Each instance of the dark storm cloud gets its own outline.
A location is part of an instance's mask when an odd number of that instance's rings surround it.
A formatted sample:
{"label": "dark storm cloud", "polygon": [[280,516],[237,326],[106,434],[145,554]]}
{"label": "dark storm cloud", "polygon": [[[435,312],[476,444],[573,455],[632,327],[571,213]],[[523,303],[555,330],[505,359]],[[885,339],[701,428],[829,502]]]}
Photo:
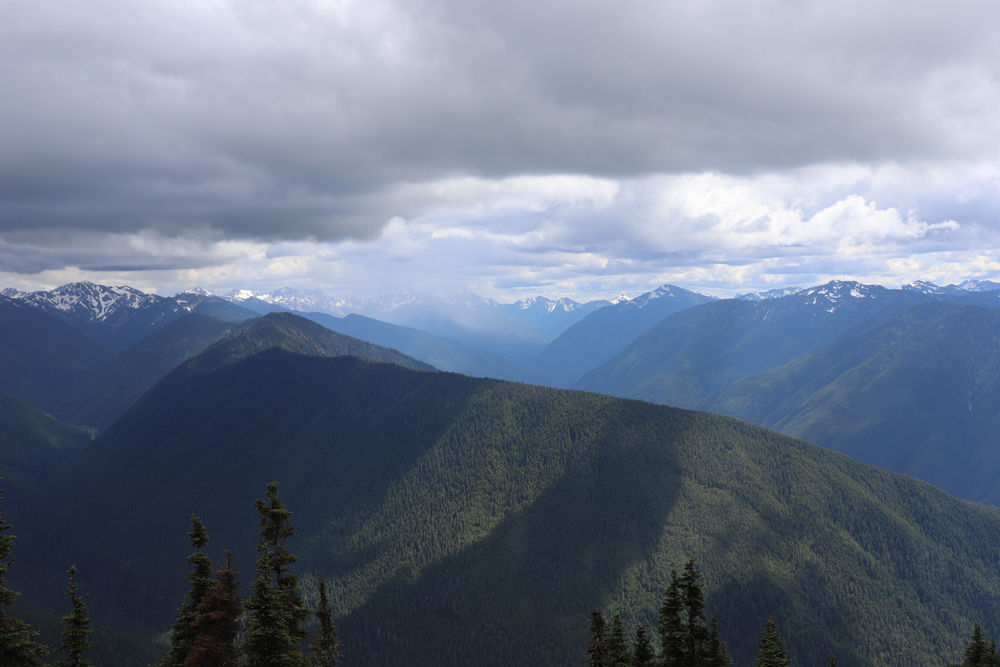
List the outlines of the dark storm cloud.
{"label": "dark storm cloud", "polygon": [[698,172],[753,173],[818,163],[973,159],[997,153],[997,8],[994,3],[663,2],[350,2],[249,0],[245,2],[11,0],[0,6],[0,231],[72,228],[118,233],[148,229],[170,236],[210,227],[225,237],[328,240],[374,237],[393,215],[415,218],[427,213],[425,198],[400,196],[400,187],[463,174],[497,178],[520,174],[574,173],[630,179],[650,173]]}

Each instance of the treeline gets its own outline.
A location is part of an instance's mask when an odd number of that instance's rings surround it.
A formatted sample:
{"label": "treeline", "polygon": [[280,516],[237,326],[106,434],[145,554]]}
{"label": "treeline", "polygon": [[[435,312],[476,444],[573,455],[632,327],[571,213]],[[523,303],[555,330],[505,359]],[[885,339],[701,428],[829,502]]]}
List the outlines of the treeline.
{"label": "treeline", "polygon": [[[255,501],[261,527],[252,593],[244,599],[240,594],[240,574],[233,566],[233,553],[226,547],[222,561],[214,566],[204,549],[210,539],[200,518],[192,516],[192,528],[187,537],[195,551],[186,559],[193,567],[188,574],[190,586],[170,633],[170,650],[157,667],[336,667],[343,654],[324,579],[318,579],[318,601],[312,610],[306,606],[297,576],[288,567],[299,559],[285,546],[294,533],[289,512],[278,496],[277,483],[269,483],[265,500]],[[5,586],[4,578],[13,562],[13,535],[3,534],[12,528],[0,512],[0,667],[41,667],[50,650],[37,640],[38,634],[23,621],[6,613],[18,594]],[[91,667],[91,661],[82,656],[95,646],[90,640],[90,621],[84,596],[78,594],[75,565],[69,569],[70,581],[67,595],[73,610],[63,620],[62,640],[56,651],[68,653],[68,659],[55,661],[52,667]],[[314,614],[319,624],[311,634],[304,624]],[[301,643],[312,635],[307,654],[301,650]]]}

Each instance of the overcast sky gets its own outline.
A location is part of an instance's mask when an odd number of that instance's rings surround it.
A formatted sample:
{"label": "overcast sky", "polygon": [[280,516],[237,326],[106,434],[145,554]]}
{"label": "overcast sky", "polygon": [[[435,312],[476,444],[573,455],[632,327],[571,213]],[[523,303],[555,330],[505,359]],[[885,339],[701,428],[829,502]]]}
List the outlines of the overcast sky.
{"label": "overcast sky", "polygon": [[488,0],[3,0],[0,11],[0,285],[34,289],[85,279],[170,294],[189,287],[269,289],[286,285],[321,289],[335,296],[366,296],[405,288],[450,293],[464,288],[505,301],[536,293],[580,299],[643,292],[666,282],[718,294],[847,278],[896,286],[919,277],[941,283],[1000,276],[1000,9],[996,2],[625,0]]}

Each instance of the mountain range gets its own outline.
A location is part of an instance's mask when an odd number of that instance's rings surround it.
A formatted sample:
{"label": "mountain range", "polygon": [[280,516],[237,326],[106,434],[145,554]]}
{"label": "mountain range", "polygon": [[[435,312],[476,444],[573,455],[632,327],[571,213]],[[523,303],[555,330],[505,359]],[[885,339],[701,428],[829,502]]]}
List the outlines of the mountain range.
{"label": "mountain range", "polygon": [[[1000,511],[948,495],[1000,506],[996,445],[1000,431],[1000,285],[986,281],[939,287],[919,281],[898,290],[836,281],[817,287],[721,300],[672,286],[579,313],[587,305],[538,300],[521,302],[522,322],[498,303],[468,294],[447,301],[422,298],[396,304],[395,316],[438,333],[354,314],[293,311],[293,292],[225,298],[199,291],[152,299],[133,289],[78,284],[28,296],[8,289],[0,300],[0,467],[17,536],[19,607],[49,632],[58,626],[68,556],[76,562],[96,620],[115,648],[105,664],[144,665],[184,594],[187,522],[193,512],[205,518],[214,547],[231,544],[244,573],[251,572],[257,528],[251,505],[276,478],[293,515],[304,583],[327,577],[352,665],[538,665],[579,661],[589,610],[598,605],[651,628],[670,570],[693,556],[704,570],[709,607],[719,606],[721,630],[739,664],[748,664],[766,616],[776,612],[795,664],[826,664],[830,655],[855,665],[939,665],[955,661],[976,621],[994,636],[1000,628]],[[580,392],[537,386],[575,383]]]}

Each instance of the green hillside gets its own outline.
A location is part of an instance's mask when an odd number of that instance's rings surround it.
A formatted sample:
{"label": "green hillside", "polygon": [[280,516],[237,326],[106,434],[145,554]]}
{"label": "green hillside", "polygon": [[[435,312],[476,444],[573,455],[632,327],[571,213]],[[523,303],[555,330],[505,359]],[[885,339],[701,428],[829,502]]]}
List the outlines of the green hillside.
{"label": "green hillside", "polygon": [[220,321],[214,317],[198,314],[187,314],[154,332],[128,349],[105,368],[96,379],[78,392],[59,411],[70,421],[104,429],[116,419],[147,390],[175,367],[190,357],[200,352],[235,327],[233,323]]}
{"label": "green hillside", "polygon": [[739,379],[780,366],[857,326],[871,326],[930,298],[920,293],[835,281],[790,296],[758,302],[724,300],[685,309],[666,318],[638,338],[610,361],[588,373],[575,384],[576,388],[682,407],[695,407],[700,400]]}
{"label": "green hillside", "polygon": [[869,463],[926,480],[963,498],[1000,505],[1000,341],[1000,309],[938,302],[919,305],[881,325],[844,336],[780,368],[735,382],[699,404],[700,408],[743,418],[827,446]]}
{"label": "green hillside", "polygon": [[328,578],[351,665],[578,665],[582,655],[587,614],[596,604],[651,625],[671,569],[694,557],[705,572],[709,608],[720,607],[721,628],[739,665],[749,663],[764,620],[775,611],[796,665],[826,664],[833,653],[846,665],[940,665],[956,660],[977,620],[994,636],[1000,627],[1000,511],[955,499],[928,484],[873,468],[834,452],[732,419],[599,395],[407,369],[352,357],[315,359],[275,349],[241,359],[219,346],[179,367],[151,389],[58,478],[45,516],[18,528],[31,536],[18,562],[32,563],[19,588],[42,597],[60,593],[40,582],[72,553],[95,618],[155,634],[167,628],[185,588],[186,533],[192,512],[204,518],[215,556],[228,542],[245,574],[251,570],[258,527],[252,502],[276,478],[297,530],[291,546],[307,582],[319,574]]}

